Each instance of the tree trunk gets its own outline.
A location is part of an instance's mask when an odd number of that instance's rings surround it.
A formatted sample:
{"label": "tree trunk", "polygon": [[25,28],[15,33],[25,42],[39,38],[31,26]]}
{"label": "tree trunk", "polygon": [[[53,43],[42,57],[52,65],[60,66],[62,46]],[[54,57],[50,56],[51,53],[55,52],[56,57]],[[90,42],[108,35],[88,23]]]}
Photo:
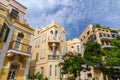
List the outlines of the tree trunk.
{"label": "tree trunk", "polygon": [[80,80],[80,72],[78,72],[78,74],[79,80]]}
{"label": "tree trunk", "polygon": [[103,79],[106,80],[107,80],[106,77],[105,73],[104,75],[103,73]]}

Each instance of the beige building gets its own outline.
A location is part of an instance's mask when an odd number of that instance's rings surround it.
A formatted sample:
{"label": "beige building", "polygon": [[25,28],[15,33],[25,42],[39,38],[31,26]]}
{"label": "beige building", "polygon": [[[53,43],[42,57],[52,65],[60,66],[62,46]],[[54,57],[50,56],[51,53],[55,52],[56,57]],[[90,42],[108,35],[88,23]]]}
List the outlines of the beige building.
{"label": "beige building", "polygon": [[[114,46],[111,44],[111,40],[119,35],[119,32],[117,30],[103,27],[99,26],[101,25],[96,25],[90,24],[90,26],[89,24],[83,32],[82,32],[78,38],[79,38],[83,46],[86,42],[90,41],[91,42],[95,42],[93,41],[100,43],[103,49],[106,49]],[[94,68],[92,68],[91,71],[87,71],[86,74],[86,79],[98,78],[99,80],[103,80],[103,76],[102,73]]]}
{"label": "beige building", "polygon": [[24,17],[26,9],[25,7],[16,1],[14,0],[0,0],[0,79],[3,80],[26,80],[26,75],[28,74],[30,61],[31,51],[31,39],[33,35],[34,31],[34,30],[29,27],[29,26],[25,24]]}
{"label": "beige building", "polygon": [[83,52],[83,46],[81,44],[80,40],[77,38],[73,38],[75,39],[69,40],[67,42],[67,47],[66,45],[67,49],[67,52],[72,52],[75,53],[73,52],[80,53],[82,54]]}
{"label": "beige building", "polygon": [[44,27],[40,28],[36,27],[34,35],[35,34],[33,43],[32,54],[31,60],[30,71],[31,74],[41,73],[45,76],[43,77],[48,77],[49,79],[50,80],[60,80],[60,70],[58,66],[59,62],[61,62],[61,58],[63,54],[64,55],[66,51],[66,34],[63,27],[60,25],[55,22],[57,21],[53,21],[52,23]]}

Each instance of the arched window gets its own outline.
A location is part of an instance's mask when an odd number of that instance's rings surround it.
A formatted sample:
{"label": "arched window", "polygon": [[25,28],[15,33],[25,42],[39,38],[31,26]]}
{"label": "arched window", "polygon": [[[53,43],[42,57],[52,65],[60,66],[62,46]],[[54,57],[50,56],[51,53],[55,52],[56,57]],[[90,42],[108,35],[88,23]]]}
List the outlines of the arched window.
{"label": "arched window", "polygon": [[50,34],[53,35],[53,30],[52,31],[51,29]]}
{"label": "arched window", "polygon": [[55,34],[55,41],[57,38],[58,31],[56,29]]}

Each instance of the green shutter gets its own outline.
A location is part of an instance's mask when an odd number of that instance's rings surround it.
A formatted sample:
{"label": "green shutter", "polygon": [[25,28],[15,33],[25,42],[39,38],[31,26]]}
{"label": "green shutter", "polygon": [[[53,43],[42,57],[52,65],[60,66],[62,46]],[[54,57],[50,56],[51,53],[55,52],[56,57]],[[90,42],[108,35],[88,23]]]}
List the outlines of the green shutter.
{"label": "green shutter", "polygon": [[9,34],[10,29],[8,27],[6,33],[4,40],[2,41],[6,42]]}
{"label": "green shutter", "polygon": [[4,23],[1,30],[0,34],[2,35],[3,34],[3,30],[4,30],[6,24]]}

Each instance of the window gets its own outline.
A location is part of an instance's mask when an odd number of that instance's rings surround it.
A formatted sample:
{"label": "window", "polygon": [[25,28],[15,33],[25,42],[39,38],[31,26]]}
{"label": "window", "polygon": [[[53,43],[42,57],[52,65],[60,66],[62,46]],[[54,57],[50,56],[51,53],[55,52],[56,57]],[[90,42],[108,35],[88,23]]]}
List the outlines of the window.
{"label": "window", "polygon": [[40,74],[44,74],[44,67],[41,67],[40,70]]}
{"label": "window", "polygon": [[104,37],[106,37],[106,34],[103,34]]}
{"label": "window", "polygon": [[81,47],[81,53],[82,51],[82,45]]}
{"label": "window", "polygon": [[104,45],[104,41],[101,41],[102,45]]}
{"label": "window", "polygon": [[90,33],[90,31],[88,31],[87,34],[88,36]]}
{"label": "window", "polygon": [[78,44],[77,47],[77,51],[80,51],[80,48]]}
{"label": "window", "polygon": [[110,37],[109,33],[107,36]]}
{"label": "window", "polygon": [[52,75],[52,65],[50,65],[49,68],[49,77],[53,76]]}
{"label": "window", "polygon": [[18,11],[17,11],[13,9],[11,12],[11,14],[12,18],[17,19],[18,19],[19,15],[18,17]]}
{"label": "window", "polygon": [[102,29],[97,29],[100,31]]}
{"label": "window", "polygon": [[16,79],[15,76],[16,78],[17,66],[18,65],[13,65],[13,63],[10,67],[10,68],[7,79],[9,80],[13,79],[12,80]]}
{"label": "window", "polygon": [[39,57],[38,53],[36,53],[36,61],[38,61]]}
{"label": "window", "polygon": [[85,35],[84,38],[85,40]]}
{"label": "window", "polygon": [[112,38],[115,38],[117,36],[114,34],[112,34]]}
{"label": "window", "polygon": [[41,49],[40,58],[44,58],[45,56],[45,49]]}
{"label": "window", "polygon": [[58,75],[58,67],[59,66],[55,65],[55,77],[59,76]]}
{"label": "window", "polygon": [[93,76],[91,75],[93,74],[89,73],[87,74],[88,78],[91,78]]}
{"label": "window", "polygon": [[102,33],[99,33],[99,37],[102,37]]}
{"label": "window", "polygon": [[109,43],[110,42],[106,41],[106,45],[109,45]]}

